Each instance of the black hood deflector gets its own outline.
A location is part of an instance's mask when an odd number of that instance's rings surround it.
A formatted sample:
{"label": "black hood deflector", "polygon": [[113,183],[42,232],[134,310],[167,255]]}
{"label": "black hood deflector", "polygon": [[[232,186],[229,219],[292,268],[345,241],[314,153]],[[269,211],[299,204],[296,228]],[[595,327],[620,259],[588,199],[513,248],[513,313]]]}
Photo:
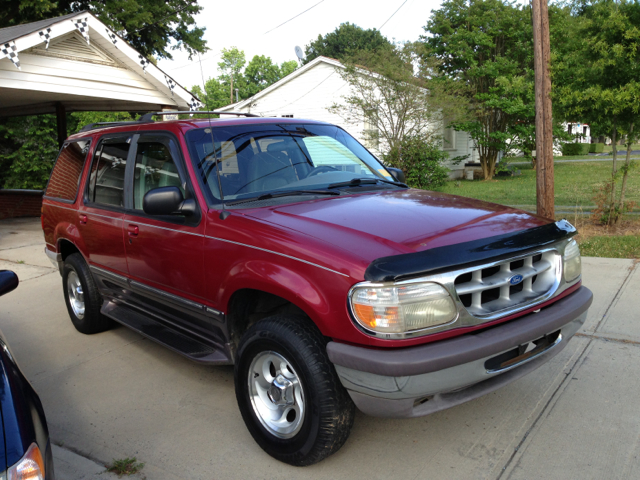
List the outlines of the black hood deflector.
{"label": "black hood deflector", "polygon": [[384,257],[374,260],[367,268],[364,276],[366,281],[377,282],[387,282],[438,273],[456,268],[472,266],[478,264],[484,263],[488,260],[496,261],[533,250],[573,236],[578,232],[567,220],[562,220],[555,223],[511,233],[446,246],[438,247],[420,252]]}

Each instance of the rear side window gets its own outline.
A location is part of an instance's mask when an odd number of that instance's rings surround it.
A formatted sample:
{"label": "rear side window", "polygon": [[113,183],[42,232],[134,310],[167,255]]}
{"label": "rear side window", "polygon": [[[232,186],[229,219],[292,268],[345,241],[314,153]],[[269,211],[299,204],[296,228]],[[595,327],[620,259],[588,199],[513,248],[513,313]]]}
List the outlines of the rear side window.
{"label": "rear side window", "polygon": [[72,201],[75,200],[84,164],[90,145],[90,140],[79,140],[70,142],[64,145],[57,159],[46,190],[45,196],[63,200]]}
{"label": "rear side window", "polygon": [[124,190],[126,163],[131,139],[131,136],[106,139],[102,141],[96,150],[91,169],[88,193],[88,202],[119,207],[124,207]]}

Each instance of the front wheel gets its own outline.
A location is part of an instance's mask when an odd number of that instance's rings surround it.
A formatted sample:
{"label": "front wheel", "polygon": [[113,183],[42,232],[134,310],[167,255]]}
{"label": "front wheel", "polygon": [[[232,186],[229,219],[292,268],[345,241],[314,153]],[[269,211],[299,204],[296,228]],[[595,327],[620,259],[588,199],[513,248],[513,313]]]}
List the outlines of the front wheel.
{"label": "front wheel", "polygon": [[248,330],[240,342],[235,370],[235,385],[238,404],[245,423],[256,442],[271,456],[286,463],[296,466],[310,465],[318,462],[340,449],[347,439],[354,420],[355,408],[348,394],[340,382],[333,366],[327,357],[325,339],[313,324],[305,317],[291,315],[277,315],[259,321]]}

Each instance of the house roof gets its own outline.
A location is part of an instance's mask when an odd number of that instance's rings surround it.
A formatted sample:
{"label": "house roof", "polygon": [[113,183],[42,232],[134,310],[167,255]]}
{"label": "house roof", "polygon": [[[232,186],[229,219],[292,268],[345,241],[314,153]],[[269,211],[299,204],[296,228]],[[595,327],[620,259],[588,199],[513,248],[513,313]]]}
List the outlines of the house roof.
{"label": "house roof", "polygon": [[[0,46],[11,42],[10,54],[4,54],[0,49],[0,116],[25,115],[55,112],[55,104],[62,104],[69,111],[93,110],[130,111],[152,111],[166,108],[178,110],[189,110],[191,105],[200,103],[197,98],[154,64],[150,62],[128,43],[88,11],[84,11],[49,19],[0,29]],[[86,39],[85,51],[90,48],[109,61],[117,70],[102,70],[100,74],[90,73],[91,66],[100,63],[83,57],[77,48],[71,50],[69,55],[52,52],[54,43],[64,41],[71,35]],[[113,76],[124,69],[129,73],[128,85],[118,84]],[[51,69],[54,56],[58,62],[66,60],[66,66],[53,73]],[[86,20],[86,26],[78,25],[76,20]],[[43,55],[49,59],[45,62]]]}
{"label": "house roof", "polygon": [[241,101],[218,109],[221,111],[231,111],[242,108],[268,94],[294,79],[302,75],[316,66],[321,63],[329,64],[337,68],[346,68],[340,61],[328,57],[320,56],[283,78],[251,97]]}

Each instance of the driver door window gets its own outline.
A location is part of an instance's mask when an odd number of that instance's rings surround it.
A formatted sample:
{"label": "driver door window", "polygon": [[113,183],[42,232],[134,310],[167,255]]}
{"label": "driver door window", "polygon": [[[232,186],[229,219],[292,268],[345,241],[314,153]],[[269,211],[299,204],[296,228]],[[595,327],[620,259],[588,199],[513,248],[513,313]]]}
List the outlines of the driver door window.
{"label": "driver door window", "polygon": [[179,188],[184,196],[185,193],[175,161],[171,152],[169,140],[150,140],[146,141],[142,139],[138,142],[137,147],[134,176],[133,195],[133,205],[136,210],[143,210],[143,196],[150,190],[161,187],[174,186]]}

